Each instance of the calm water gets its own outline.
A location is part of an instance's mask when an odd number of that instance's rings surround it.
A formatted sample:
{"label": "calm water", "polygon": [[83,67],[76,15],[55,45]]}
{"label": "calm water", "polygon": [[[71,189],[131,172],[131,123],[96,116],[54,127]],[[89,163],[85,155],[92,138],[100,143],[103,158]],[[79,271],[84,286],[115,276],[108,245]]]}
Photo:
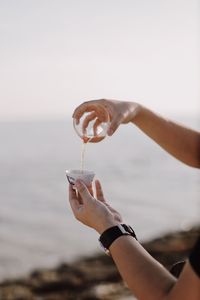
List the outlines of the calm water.
{"label": "calm water", "polygon": [[[100,249],[97,242],[97,233],[77,222],[72,216],[67,199],[67,182],[65,176],[65,170],[69,168],[80,168],[81,141],[76,135],[72,127],[71,119],[50,121],[0,123],[0,137],[1,141],[0,154],[0,279],[21,274],[37,267],[44,266],[50,267],[64,260],[69,261],[81,255],[88,255]],[[134,227],[140,239],[148,239],[168,231],[187,228],[199,220],[200,212],[200,206],[199,171],[188,167],[172,158],[135,127],[130,125],[124,126],[111,138],[107,138],[99,144],[89,144],[86,149],[86,168],[95,171],[97,177],[101,180],[106,197],[114,207],[121,211],[125,221]],[[186,122],[199,128],[195,121],[191,119]]]}

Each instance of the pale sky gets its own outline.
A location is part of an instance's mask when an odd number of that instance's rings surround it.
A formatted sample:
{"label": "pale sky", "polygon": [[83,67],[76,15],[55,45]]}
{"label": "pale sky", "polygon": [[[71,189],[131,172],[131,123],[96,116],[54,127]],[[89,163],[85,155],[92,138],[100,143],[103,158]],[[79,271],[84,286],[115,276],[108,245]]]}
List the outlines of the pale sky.
{"label": "pale sky", "polygon": [[78,0],[0,0],[0,120],[27,119],[71,115],[75,107],[83,101],[93,99],[106,98],[137,101],[160,112],[191,114],[200,110],[199,103],[199,79],[200,75],[199,62],[199,13],[198,0]]}

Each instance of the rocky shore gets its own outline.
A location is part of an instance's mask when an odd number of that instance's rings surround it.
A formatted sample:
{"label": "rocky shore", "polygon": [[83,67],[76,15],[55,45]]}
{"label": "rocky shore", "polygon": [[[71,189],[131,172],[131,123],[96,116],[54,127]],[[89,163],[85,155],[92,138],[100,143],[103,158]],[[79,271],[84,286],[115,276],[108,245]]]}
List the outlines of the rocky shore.
{"label": "rocky shore", "polygon": [[[14,280],[6,280],[0,284],[0,300],[112,300],[128,300],[133,299],[129,291],[123,282],[111,258],[103,254],[98,254],[91,257],[86,257],[70,264],[64,263],[53,269],[42,269],[34,271],[26,277]],[[194,244],[195,241],[200,233],[200,226],[196,226],[187,231],[175,232],[153,240],[142,244],[150,254],[167,268],[170,269],[173,264],[186,258]]]}

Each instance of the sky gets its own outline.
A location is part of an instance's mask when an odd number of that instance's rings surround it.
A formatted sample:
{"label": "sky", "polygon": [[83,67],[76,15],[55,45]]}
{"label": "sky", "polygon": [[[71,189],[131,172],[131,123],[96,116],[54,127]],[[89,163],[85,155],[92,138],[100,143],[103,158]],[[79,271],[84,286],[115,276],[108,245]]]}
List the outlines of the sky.
{"label": "sky", "polygon": [[0,120],[14,120],[70,116],[77,105],[84,101],[102,98],[125,100],[138,102],[162,113],[194,114],[200,111],[199,102],[200,91],[199,86],[200,73],[199,56],[199,20],[200,12],[197,0],[170,0],[166,1],[156,0],[63,0],[0,0]]}

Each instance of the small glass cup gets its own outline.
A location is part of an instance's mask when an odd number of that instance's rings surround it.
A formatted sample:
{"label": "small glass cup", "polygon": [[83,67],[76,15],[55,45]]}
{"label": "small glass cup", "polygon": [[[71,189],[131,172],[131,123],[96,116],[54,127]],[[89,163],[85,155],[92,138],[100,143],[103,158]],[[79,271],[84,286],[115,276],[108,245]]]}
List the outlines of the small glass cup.
{"label": "small glass cup", "polygon": [[84,182],[84,183],[87,187],[91,185],[95,175],[96,174],[92,171],[86,170],[66,170],[66,175],[68,180],[70,184],[74,185],[76,180],[79,179]]}
{"label": "small glass cup", "polygon": [[110,124],[110,119],[108,111],[102,106],[100,104],[97,109],[91,110],[89,111],[91,112],[84,112],[80,119],[81,120],[78,120],[74,118],[73,121],[73,125],[75,130],[78,135],[83,141],[85,143],[90,142],[95,143],[99,142],[105,138],[106,137],[108,128]]}

